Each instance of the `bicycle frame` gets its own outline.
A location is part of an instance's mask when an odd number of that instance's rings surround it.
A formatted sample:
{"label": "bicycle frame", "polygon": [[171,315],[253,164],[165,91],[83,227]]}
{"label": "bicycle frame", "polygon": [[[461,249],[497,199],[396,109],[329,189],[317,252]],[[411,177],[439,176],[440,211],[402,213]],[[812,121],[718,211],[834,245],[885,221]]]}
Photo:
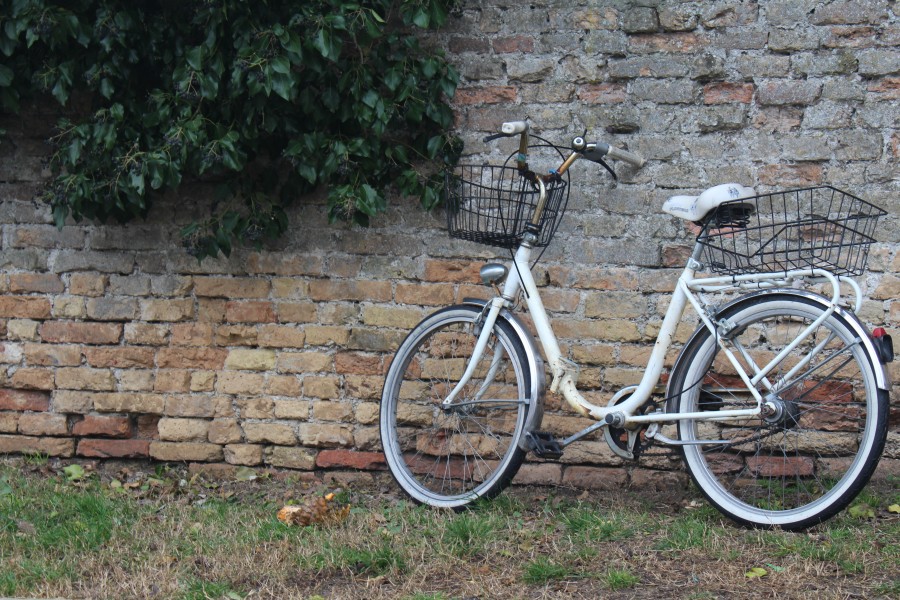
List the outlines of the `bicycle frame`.
{"label": "bicycle frame", "polygon": [[[698,243],[679,278],[643,376],[639,384],[618,390],[606,408],[592,404],[579,391],[570,361],[564,359],[531,272],[530,261],[533,249],[527,237],[516,252],[500,295],[493,298],[481,324],[481,332],[464,375],[443,402],[443,406],[450,406],[459,392],[470,379],[487,346],[491,331],[502,309],[511,307],[520,292],[524,292],[525,300],[552,375],[551,391],[559,391],[575,411],[603,423],[590,426],[583,432],[564,441],[563,446],[604,425],[623,427],[641,424],[670,422],[687,419],[718,421],[759,417],[767,400],[757,389],[758,383],[771,392],[779,386],[767,380],[767,376],[795,348],[838,308],[840,299],[840,283],[847,283],[852,288],[858,310],[862,300],[861,289],[851,278],[838,277],[819,268],[775,273],[762,273],[704,278],[696,278],[702,246]],[[826,311],[781,352],[766,365],[757,365],[745,354],[741,355],[751,369],[749,373],[736,354],[742,353],[739,347],[734,350],[728,347],[728,323],[714,322],[698,294],[734,289],[787,287],[800,280],[816,283],[828,282],[832,289],[830,303]],[[714,335],[720,348],[734,367],[749,392],[756,399],[756,406],[750,409],[672,414],[658,411],[650,414],[638,414],[638,410],[648,402],[658,382],[677,327],[689,303],[705,327]],[[788,380],[805,366],[806,361],[799,361],[780,381]],[[827,344],[827,339],[810,352],[807,359]],[[492,362],[496,364],[501,357],[495,355]],[[626,394],[627,399],[617,403]]]}

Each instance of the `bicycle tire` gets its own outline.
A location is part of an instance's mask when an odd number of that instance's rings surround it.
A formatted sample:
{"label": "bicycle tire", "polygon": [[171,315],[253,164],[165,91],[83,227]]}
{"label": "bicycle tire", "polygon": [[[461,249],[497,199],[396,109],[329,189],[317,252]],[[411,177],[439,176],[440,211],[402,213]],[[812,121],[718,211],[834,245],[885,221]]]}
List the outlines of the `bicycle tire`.
{"label": "bicycle tire", "polygon": [[[776,409],[770,416],[727,422],[684,420],[677,422],[680,441],[727,440],[730,444],[681,446],[683,457],[691,477],[711,504],[736,522],[750,527],[800,530],[822,522],[846,508],[867,483],[877,465],[886,440],[888,404],[886,392],[878,389],[875,368],[881,368],[877,358],[870,355],[847,319],[856,317],[835,312],[828,317],[765,378],[772,383],[771,406]],[[739,346],[761,366],[773,359],[800,331],[825,313],[821,303],[806,297],[787,293],[746,298],[737,302],[715,317],[718,322],[731,322],[735,329],[723,335],[734,350]],[[672,412],[715,411],[753,407],[757,404],[716,343],[715,337],[705,328],[690,340],[671,375],[668,409]],[[811,360],[791,375],[789,370],[808,354]],[[767,400],[762,383],[756,385]]]}
{"label": "bicycle tire", "polygon": [[[381,401],[380,426],[382,445],[390,472],[400,486],[415,502],[443,508],[461,509],[480,498],[493,498],[508,485],[522,464],[526,453],[521,447],[529,405],[531,376],[524,347],[513,327],[504,320],[498,318],[480,365],[454,402],[455,408],[443,409],[439,405],[461,377],[477,339],[477,323],[482,313],[479,306],[459,305],[443,309],[425,318],[407,337],[398,350],[387,373]],[[482,391],[492,363],[499,356],[496,374]],[[466,404],[476,400],[487,401],[483,403]]]}

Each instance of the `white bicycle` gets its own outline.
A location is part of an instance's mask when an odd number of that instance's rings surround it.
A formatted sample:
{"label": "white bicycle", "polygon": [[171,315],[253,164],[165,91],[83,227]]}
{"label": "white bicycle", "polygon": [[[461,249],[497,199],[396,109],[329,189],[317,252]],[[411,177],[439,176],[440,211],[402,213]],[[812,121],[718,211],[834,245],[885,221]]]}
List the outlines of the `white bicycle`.
{"label": "white bicycle", "polygon": [[[487,264],[480,270],[483,281],[498,291],[491,301],[469,300],[434,312],[415,327],[400,346],[387,373],[381,401],[380,432],[387,463],[396,481],[416,502],[457,509],[499,493],[512,480],[528,452],[544,458],[559,458],[566,446],[601,429],[613,453],[634,460],[648,443],[679,447],[689,474],[710,503],[733,520],[748,526],[800,529],[822,522],[845,508],[870,479],[885,445],[890,384],[883,364],[893,359],[892,339],[880,328],[870,333],[855,314],[862,302],[862,291],[850,276],[862,274],[876,223],[884,210],[835,188],[820,187],[761,195],[733,183],[715,187],[697,197],[677,196],[666,201],[663,210],[703,226],[691,255],[680,276],[641,381],[614,394],[605,407],[590,403],[576,387],[578,367],[563,356],[531,272],[534,251],[549,244],[567,205],[569,168],[580,157],[602,164],[611,157],[639,167],[645,161],[630,152],[577,137],[556,168],[546,175],[535,174],[528,166],[530,140],[527,122],[504,123],[501,132],[484,139],[519,136],[519,150],[502,166],[462,166],[446,176],[446,196],[450,236],[511,250],[510,264]],[[566,439],[541,431],[547,366],[551,391],[560,393],[576,412],[597,421]],[[654,395],[676,327],[689,304],[701,323],[683,347],[668,377],[664,398]],[[541,346],[515,311],[523,299]],[[848,308],[842,298],[842,283],[853,301]]]}

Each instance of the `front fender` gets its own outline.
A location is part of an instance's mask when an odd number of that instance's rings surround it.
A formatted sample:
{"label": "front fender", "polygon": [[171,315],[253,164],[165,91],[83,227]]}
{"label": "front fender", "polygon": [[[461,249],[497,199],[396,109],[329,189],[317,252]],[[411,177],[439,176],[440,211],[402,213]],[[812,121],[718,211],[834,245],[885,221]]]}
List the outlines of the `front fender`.
{"label": "front fender", "polygon": [[[525,433],[539,429],[543,415],[543,406],[546,388],[546,379],[544,362],[533,336],[521,320],[515,314],[504,308],[498,315],[498,319],[502,319],[510,324],[518,336],[525,350],[528,361],[528,366],[531,376],[530,389],[531,393],[530,406],[525,423]],[[488,301],[478,299],[466,298],[461,303],[482,307],[488,304]],[[528,436],[523,435],[520,442],[520,446],[523,450],[530,451],[531,447],[526,443]]]}

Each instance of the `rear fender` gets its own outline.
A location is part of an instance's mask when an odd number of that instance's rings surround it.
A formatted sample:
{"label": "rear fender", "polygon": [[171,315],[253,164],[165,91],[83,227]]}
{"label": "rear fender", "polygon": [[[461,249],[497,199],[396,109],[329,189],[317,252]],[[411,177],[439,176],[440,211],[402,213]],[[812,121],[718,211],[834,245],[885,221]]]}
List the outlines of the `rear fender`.
{"label": "rear fender", "polygon": [[[843,318],[857,334],[868,354],[876,376],[877,387],[882,391],[890,391],[890,382],[883,364],[879,360],[879,354],[872,340],[871,335],[865,326],[854,313],[838,306],[835,312]],[[811,300],[821,305],[824,310],[831,306],[831,300],[825,297],[805,290],[776,288],[768,290],[762,290],[744,295],[724,305],[717,310],[713,318],[728,312],[742,304],[751,302],[761,297],[793,296]],[[671,373],[675,373],[681,368],[687,351],[699,336],[705,332],[706,328],[701,324],[693,333],[678,355]],[[667,387],[666,398],[672,397],[673,390]],[[670,412],[674,410],[674,406],[667,408]],[[676,378],[670,377],[669,382]]]}

